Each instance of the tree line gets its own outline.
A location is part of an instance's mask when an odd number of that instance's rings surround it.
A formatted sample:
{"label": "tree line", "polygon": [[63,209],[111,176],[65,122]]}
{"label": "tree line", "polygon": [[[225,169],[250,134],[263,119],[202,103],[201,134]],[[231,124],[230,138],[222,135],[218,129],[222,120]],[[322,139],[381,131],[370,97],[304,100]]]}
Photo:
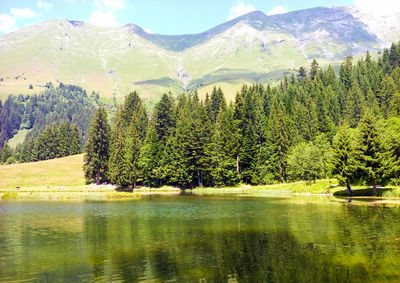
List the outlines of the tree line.
{"label": "tree line", "polygon": [[211,94],[200,100],[198,93],[180,95],[176,98],[169,94],[164,94],[151,113],[147,113],[144,103],[135,92],[128,95],[118,110],[111,129],[104,107],[100,107],[92,120],[89,138],[85,148],[85,174],[88,182],[111,182],[120,187],[176,185],[183,187],[206,186],[233,186],[239,183],[260,184],[301,180],[311,180],[336,176],[341,183],[348,186],[355,182],[364,182],[373,186],[399,181],[400,79],[400,44],[392,44],[391,49],[385,49],[379,59],[374,61],[369,53],[354,64],[352,57],[347,57],[341,65],[338,76],[332,67],[323,70],[314,59],[308,72],[303,66],[294,74],[285,77],[276,85],[244,85],[231,103],[227,103],[221,88],[214,88]]}
{"label": "tree line", "polygon": [[67,120],[57,123],[55,122],[45,128],[37,137],[28,139],[23,143],[17,145],[15,149],[12,148],[6,143],[0,153],[0,162],[7,164],[30,162],[45,160],[62,157],[70,155],[78,154],[82,152],[82,138],[76,124],[71,123],[71,122]]}
{"label": "tree line", "polygon": [[99,102],[99,94],[94,92],[90,96],[80,87],[72,85],[66,85],[62,83],[55,87],[52,83],[47,83],[43,94],[9,96],[3,104],[0,100],[0,150],[3,148],[4,144],[16,134],[20,129],[30,129],[29,133],[26,138],[28,140],[36,137],[48,126],[55,122],[56,123],[66,120],[76,124],[84,141],[87,141],[87,133],[90,119],[95,109]]}

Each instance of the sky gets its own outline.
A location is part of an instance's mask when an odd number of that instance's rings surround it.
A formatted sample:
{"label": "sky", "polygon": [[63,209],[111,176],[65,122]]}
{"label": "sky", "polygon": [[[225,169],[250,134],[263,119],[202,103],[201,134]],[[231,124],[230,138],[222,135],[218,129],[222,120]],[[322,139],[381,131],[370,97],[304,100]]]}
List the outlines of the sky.
{"label": "sky", "polygon": [[14,31],[24,27],[54,18],[83,21],[102,26],[117,26],[132,23],[137,24],[149,32],[163,34],[186,34],[202,32],[226,21],[254,10],[259,10],[268,15],[284,13],[297,10],[320,6],[347,6],[354,5],[361,10],[375,14],[388,14],[394,12],[400,12],[400,0],[302,0],[286,0],[282,1],[274,0],[0,0],[0,35]]}

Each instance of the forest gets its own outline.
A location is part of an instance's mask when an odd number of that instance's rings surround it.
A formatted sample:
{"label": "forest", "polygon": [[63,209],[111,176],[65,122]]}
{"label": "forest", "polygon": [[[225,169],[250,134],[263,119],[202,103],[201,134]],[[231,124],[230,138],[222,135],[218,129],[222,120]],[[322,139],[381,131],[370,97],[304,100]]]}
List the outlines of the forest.
{"label": "forest", "polygon": [[[56,87],[49,83],[45,85],[45,90],[42,94],[28,95],[9,96],[3,104],[0,100],[0,163],[28,162],[49,159],[79,153],[87,139],[87,134],[90,120],[96,107],[99,103],[99,93],[92,92],[90,96],[80,87],[61,83]],[[25,129],[29,130],[25,140],[14,149],[9,146],[8,142],[18,131]],[[57,146],[57,143],[69,142],[68,135],[72,144],[71,150],[67,150],[61,146]]]}
{"label": "forest", "polygon": [[171,185],[188,188],[198,186],[234,186],[240,183],[253,184],[267,184],[300,180],[310,181],[334,177],[351,192],[351,184],[358,183],[370,185],[376,190],[378,185],[400,183],[399,159],[400,155],[400,44],[392,44],[391,48],[384,50],[376,61],[369,53],[354,63],[353,57],[346,57],[341,65],[337,76],[332,66],[322,69],[314,59],[308,71],[301,66],[296,74],[286,76],[277,84],[243,86],[231,103],[227,103],[221,88],[214,88],[211,94],[200,100],[197,93],[178,95],[164,94],[151,113],[147,112],[143,102],[136,92],[130,93],[117,111],[111,128],[106,110],[102,105],[94,114],[85,148],[85,175],[88,183],[111,182],[122,188],[144,185],[153,187]]}

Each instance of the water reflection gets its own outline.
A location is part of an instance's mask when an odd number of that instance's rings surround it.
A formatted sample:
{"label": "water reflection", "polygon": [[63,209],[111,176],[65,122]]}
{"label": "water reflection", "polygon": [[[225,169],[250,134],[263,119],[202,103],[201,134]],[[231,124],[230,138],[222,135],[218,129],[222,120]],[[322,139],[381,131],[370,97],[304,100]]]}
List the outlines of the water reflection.
{"label": "water reflection", "polygon": [[284,199],[221,197],[186,197],[153,198],[134,202],[112,203],[0,203],[0,280],[63,281],[117,281],[134,282],[146,280],[189,282],[193,281],[220,282],[236,281],[241,282],[392,282],[400,280],[400,231],[398,223],[400,211],[395,208],[355,207],[327,202],[322,204],[298,203]]}

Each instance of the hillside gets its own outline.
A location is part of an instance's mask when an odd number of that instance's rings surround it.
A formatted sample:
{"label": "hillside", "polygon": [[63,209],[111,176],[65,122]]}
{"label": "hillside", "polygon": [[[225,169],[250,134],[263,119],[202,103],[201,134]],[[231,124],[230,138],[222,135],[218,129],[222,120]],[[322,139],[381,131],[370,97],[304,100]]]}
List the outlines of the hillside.
{"label": "hillside", "polygon": [[52,186],[83,186],[85,182],[82,168],[83,164],[83,154],[44,161],[9,165],[0,165],[0,188],[31,187],[35,187],[39,186],[43,187]]}
{"label": "hillside", "polygon": [[222,84],[235,90],[243,83],[265,82],[281,78],[282,74],[308,65],[313,58],[317,59],[322,66],[328,63],[337,64],[346,56],[361,54],[368,50],[378,51],[392,42],[400,39],[400,28],[399,17],[373,18],[356,10],[352,7],[341,7],[331,8],[320,7],[278,15],[268,16],[258,11],[244,15],[199,34],[183,35],[168,35],[150,34],[134,24],[113,28],[99,27],[83,22],[53,19],[0,37],[0,98],[4,99],[9,93],[39,93],[48,81],[79,85],[89,91],[98,91],[105,102],[118,101],[130,91],[135,89],[151,103],[157,100],[160,94],[169,90],[175,93],[197,89],[209,89],[212,84]]}

